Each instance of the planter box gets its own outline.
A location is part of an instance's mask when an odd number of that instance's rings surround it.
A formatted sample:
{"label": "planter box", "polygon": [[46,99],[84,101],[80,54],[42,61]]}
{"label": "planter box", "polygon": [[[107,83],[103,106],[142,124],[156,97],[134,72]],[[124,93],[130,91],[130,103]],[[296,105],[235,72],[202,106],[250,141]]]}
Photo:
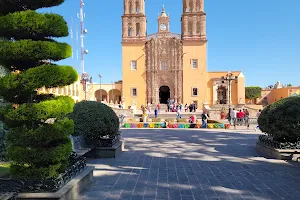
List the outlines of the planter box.
{"label": "planter box", "polygon": [[25,199],[29,200],[73,200],[86,188],[93,182],[93,173],[94,167],[89,166],[64,186],[59,190],[57,192],[49,193],[19,193],[16,198],[17,200],[21,200]]}
{"label": "planter box", "polygon": [[257,142],[256,145],[256,150],[263,153],[272,158],[283,160],[287,160],[300,161],[300,150],[298,149],[276,149],[272,147],[266,145],[260,142]]}
{"label": "planter box", "polygon": [[118,140],[120,141],[116,143],[111,147],[97,147],[93,149],[85,155],[88,157],[91,158],[116,158],[124,149],[124,141],[122,140]]}

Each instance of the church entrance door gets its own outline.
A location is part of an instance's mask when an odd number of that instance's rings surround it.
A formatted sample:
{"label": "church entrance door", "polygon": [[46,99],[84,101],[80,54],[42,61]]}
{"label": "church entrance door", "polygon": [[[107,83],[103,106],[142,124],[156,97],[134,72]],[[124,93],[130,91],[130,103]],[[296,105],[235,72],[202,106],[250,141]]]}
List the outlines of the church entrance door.
{"label": "church entrance door", "polygon": [[160,103],[163,104],[167,104],[167,102],[170,97],[170,88],[167,86],[161,86],[159,90],[159,95]]}
{"label": "church entrance door", "polygon": [[224,86],[220,86],[218,89],[218,100],[219,102],[217,103],[222,104],[226,104],[227,102],[227,94],[226,96],[227,91],[225,87]]}

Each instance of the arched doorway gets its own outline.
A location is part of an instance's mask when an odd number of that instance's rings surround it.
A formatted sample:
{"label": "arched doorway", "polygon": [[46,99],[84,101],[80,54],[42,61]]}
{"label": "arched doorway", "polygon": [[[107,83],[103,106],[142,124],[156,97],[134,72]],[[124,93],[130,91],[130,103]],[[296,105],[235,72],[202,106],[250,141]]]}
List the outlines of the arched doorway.
{"label": "arched doorway", "polygon": [[226,104],[227,102],[227,91],[226,87],[222,86],[219,86],[217,91],[218,93],[218,103],[221,104]]}
{"label": "arched doorway", "polygon": [[95,95],[97,103],[98,102],[100,102],[100,98],[102,97],[101,101],[107,101],[107,92],[105,90],[101,89],[101,93],[100,90],[95,91]]}
{"label": "arched doorway", "polygon": [[170,88],[167,86],[161,86],[159,90],[159,95],[160,103],[163,104],[167,104],[167,102],[170,97]]}
{"label": "arched doorway", "polygon": [[117,89],[113,89],[111,90],[110,90],[108,94],[109,96],[109,103],[120,103],[121,101],[121,91]]}

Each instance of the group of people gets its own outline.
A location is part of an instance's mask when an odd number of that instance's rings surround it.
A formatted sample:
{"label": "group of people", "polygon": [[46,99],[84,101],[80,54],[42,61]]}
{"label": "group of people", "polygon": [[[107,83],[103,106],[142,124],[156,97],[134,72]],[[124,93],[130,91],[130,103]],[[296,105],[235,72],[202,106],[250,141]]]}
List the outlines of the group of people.
{"label": "group of people", "polygon": [[247,109],[237,110],[235,108],[231,109],[230,107],[228,115],[228,119],[229,123],[235,127],[238,125],[244,125],[248,127],[249,129],[249,111]]}

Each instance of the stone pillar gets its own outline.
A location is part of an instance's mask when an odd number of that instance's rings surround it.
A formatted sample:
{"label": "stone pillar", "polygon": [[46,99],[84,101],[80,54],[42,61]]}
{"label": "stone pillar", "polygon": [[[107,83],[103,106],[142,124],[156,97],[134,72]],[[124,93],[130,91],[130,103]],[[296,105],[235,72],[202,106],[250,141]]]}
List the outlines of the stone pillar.
{"label": "stone pillar", "polygon": [[192,28],[192,33],[193,37],[195,35],[197,35],[197,16],[193,16],[192,25],[193,25]]}
{"label": "stone pillar", "polygon": [[136,5],[135,1],[132,1],[132,13],[135,14],[136,12]]}
{"label": "stone pillar", "polygon": [[135,37],[136,35],[136,21],[137,20],[133,19],[131,25],[132,23],[132,37]]}
{"label": "stone pillar", "polygon": [[124,9],[125,14],[128,14],[129,12],[129,6],[128,1],[125,1],[124,3],[125,11]]}
{"label": "stone pillar", "polygon": [[156,104],[160,103],[159,102],[159,89],[157,88],[155,88],[156,98]]}
{"label": "stone pillar", "polygon": [[200,11],[203,11],[204,13],[204,0],[200,0]]}
{"label": "stone pillar", "polygon": [[201,36],[204,38],[206,38],[206,16],[204,15],[202,15],[200,19],[202,20],[200,20],[201,24],[201,28],[200,33],[201,31]]}
{"label": "stone pillar", "polygon": [[214,85],[213,86],[213,105],[215,105],[218,99],[218,85],[216,84]]}
{"label": "stone pillar", "polygon": [[186,16],[184,16],[183,23],[183,27],[184,25],[183,30],[183,36],[187,36],[188,30],[188,17]]}
{"label": "stone pillar", "polygon": [[196,1],[198,0],[193,0],[193,8],[192,12],[196,12]]}

